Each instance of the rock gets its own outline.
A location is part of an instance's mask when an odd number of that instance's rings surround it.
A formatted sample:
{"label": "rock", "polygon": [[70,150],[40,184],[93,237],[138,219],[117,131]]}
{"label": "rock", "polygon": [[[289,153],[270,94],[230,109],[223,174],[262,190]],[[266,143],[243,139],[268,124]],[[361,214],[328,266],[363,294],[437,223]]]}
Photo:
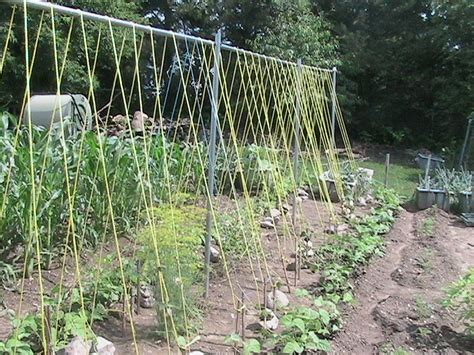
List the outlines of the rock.
{"label": "rock", "polygon": [[359,199],[358,197],[357,204],[359,206],[366,206],[367,204],[366,198],[362,197],[360,197]]}
{"label": "rock", "polygon": [[274,300],[273,292],[269,292],[267,295],[267,304],[270,309],[273,309],[276,304],[276,308],[280,308],[285,307],[289,305],[289,300],[285,293],[279,290],[275,290],[275,298]]}
{"label": "rock", "polygon": [[116,349],[113,343],[106,339],[102,337],[98,336],[97,339],[97,344],[96,348],[97,350],[96,354],[99,355],[112,355],[115,353]]}
{"label": "rock", "polygon": [[338,234],[342,234],[346,233],[349,229],[350,227],[349,225],[344,223],[345,224],[341,224],[337,225],[336,229],[336,233]]}
{"label": "rock", "polygon": [[[296,203],[297,204],[301,203],[303,201],[302,197],[298,196],[294,199],[294,200]],[[292,202],[293,203],[293,199]]]}
{"label": "rock", "polygon": [[275,330],[277,329],[279,324],[279,320],[277,316],[274,313],[274,312],[269,309],[265,309],[265,310],[269,315],[269,317],[265,320],[264,318],[261,322],[260,320],[260,324],[263,328],[271,330]]}
{"label": "rock", "polygon": [[266,217],[260,222],[260,226],[263,228],[267,229],[271,229],[275,228],[275,226],[271,217]]}
{"label": "rock", "polygon": [[309,196],[302,196],[300,197],[302,201],[308,200],[309,198]]}
{"label": "rock", "polygon": [[342,214],[345,216],[347,216],[351,214],[352,212],[352,210],[350,208],[346,207],[343,206],[342,209]]}
{"label": "rock", "polygon": [[219,262],[220,258],[220,254],[219,250],[215,247],[211,245],[210,248],[210,261],[214,263],[215,263]]}
{"label": "rock", "polygon": [[361,168],[359,169],[361,173],[364,173],[367,177],[368,181],[371,182],[373,180],[374,170],[365,168]]}
{"label": "rock", "polygon": [[191,355],[204,355],[204,353],[200,351],[192,351],[188,354]]}
{"label": "rock", "polygon": [[281,213],[278,209],[274,208],[270,209],[270,217],[272,217],[274,219],[279,219],[281,215]]}
{"label": "rock", "polygon": [[306,245],[308,248],[312,248],[313,246],[313,245],[312,241],[308,240],[306,243]]}
{"label": "rock", "polygon": [[288,204],[286,203],[282,205],[282,210],[283,208],[284,213],[288,213],[291,209],[292,207]]}
{"label": "rock", "polygon": [[307,193],[305,190],[304,190],[300,188],[298,188],[296,192],[297,196],[304,197],[302,196],[309,197],[308,191]]}
{"label": "rock", "polygon": [[372,195],[367,195],[365,199],[366,199],[366,203],[368,204],[373,203],[374,199]]}
{"label": "rock", "polygon": [[291,262],[293,263],[288,264],[286,268],[287,271],[294,271],[296,270],[296,266],[295,262]]}
{"label": "rock", "polygon": [[310,257],[314,256],[315,253],[314,252],[311,248],[310,250],[309,250],[306,252],[306,256]]}
{"label": "rock", "polygon": [[153,292],[150,286],[143,284],[140,287],[140,294],[142,298],[152,298],[153,296]]}
{"label": "rock", "polygon": [[116,123],[117,124],[126,124],[127,120],[128,119],[124,116],[120,114],[117,115],[112,118],[112,122]]}
{"label": "rock", "polygon": [[140,307],[147,309],[153,308],[154,304],[154,297],[153,292],[150,286],[146,285],[141,285],[140,288]]}
{"label": "rock", "polygon": [[58,355],[60,354],[65,355],[87,355],[90,353],[91,347],[91,343],[87,341],[85,341],[82,337],[78,336],[75,336],[71,341],[65,348],[57,352]]}
{"label": "rock", "polygon": [[136,111],[134,114],[134,116],[132,122],[132,128],[133,128],[135,132],[143,132],[145,129],[145,121],[149,120],[148,119],[148,115],[140,111]]}
{"label": "rock", "polygon": [[153,308],[154,304],[154,299],[152,298],[141,298],[140,301],[140,307],[144,308],[145,309],[149,309]]}
{"label": "rock", "polygon": [[350,226],[347,224],[341,224],[337,225],[331,225],[327,228],[325,230],[326,233],[331,234],[344,234],[349,230]]}

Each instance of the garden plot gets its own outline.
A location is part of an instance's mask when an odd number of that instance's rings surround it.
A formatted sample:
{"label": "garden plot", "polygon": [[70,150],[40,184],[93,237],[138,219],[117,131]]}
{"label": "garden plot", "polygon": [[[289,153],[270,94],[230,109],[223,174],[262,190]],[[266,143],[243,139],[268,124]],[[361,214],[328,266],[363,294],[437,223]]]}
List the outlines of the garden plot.
{"label": "garden plot", "polygon": [[474,251],[471,231],[455,218],[435,209],[416,213],[402,212],[392,231],[386,236],[387,244],[386,256],[376,261],[365,270],[365,274],[356,283],[355,298],[359,301],[353,306],[346,309],[347,322],[344,328],[333,340],[333,353],[396,353],[400,354],[433,352],[454,353],[467,353],[474,348],[474,342],[464,332],[464,327],[459,319],[460,314],[443,307],[443,302],[446,298],[445,288],[467,272],[474,263]]}

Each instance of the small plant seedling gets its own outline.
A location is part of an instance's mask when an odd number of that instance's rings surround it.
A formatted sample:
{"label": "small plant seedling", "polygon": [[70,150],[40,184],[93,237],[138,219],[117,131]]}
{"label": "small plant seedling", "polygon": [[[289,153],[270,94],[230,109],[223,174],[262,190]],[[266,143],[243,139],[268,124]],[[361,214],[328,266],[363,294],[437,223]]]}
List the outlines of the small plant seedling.
{"label": "small plant seedling", "polygon": [[417,314],[422,318],[427,318],[431,317],[433,311],[433,307],[424,300],[421,296],[417,296],[415,299],[415,305]]}
{"label": "small plant seedling", "polygon": [[435,235],[435,229],[436,223],[435,218],[434,216],[430,216],[423,222],[422,229],[422,234],[426,237],[428,237],[433,238]]}
{"label": "small plant seedling", "polygon": [[421,257],[421,259],[420,264],[423,269],[428,272],[432,270],[433,268],[433,264],[432,262],[433,252],[430,248],[426,250]]}
{"label": "small plant seedling", "polygon": [[417,329],[417,330],[421,337],[427,337],[431,335],[432,333],[432,332],[429,328],[425,327],[421,327]]}
{"label": "small plant seedling", "polygon": [[398,349],[394,349],[394,351],[390,354],[395,355],[409,355],[410,353],[403,348],[396,348]]}

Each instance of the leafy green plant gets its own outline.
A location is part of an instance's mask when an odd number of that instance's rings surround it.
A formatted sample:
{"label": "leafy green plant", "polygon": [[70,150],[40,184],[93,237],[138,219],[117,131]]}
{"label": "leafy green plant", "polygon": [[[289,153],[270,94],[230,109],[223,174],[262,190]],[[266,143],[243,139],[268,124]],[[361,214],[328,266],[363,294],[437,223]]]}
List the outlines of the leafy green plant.
{"label": "leafy green plant", "polygon": [[459,314],[459,317],[465,327],[467,334],[474,335],[474,268],[471,268],[468,273],[455,282],[446,290],[447,296],[443,303],[445,307],[454,311]]}
{"label": "leafy green plant", "polygon": [[13,329],[12,334],[8,339],[3,342],[0,341],[0,352],[5,353],[12,354],[16,352],[23,354],[34,354],[41,349],[38,345],[40,342],[41,331],[38,322],[38,317],[34,315],[27,315],[26,317],[20,318],[13,317],[12,324],[13,322]]}
{"label": "leafy green plant", "polygon": [[225,343],[231,345],[235,351],[239,351],[240,348],[243,348],[243,354],[248,355],[253,354],[257,354],[261,353],[262,349],[260,342],[256,339],[250,339],[245,342],[239,334],[234,333],[229,335],[225,339]]}
{"label": "leafy green plant", "polygon": [[302,353],[309,350],[330,352],[330,343],[327,339],[331,334],[339,329],[341,325],[340,314],[335,304],[331,301],[325,300],[321,297],[314,298],[314,308],[304,307],[298,307],[286,314],[281,320],[283,327],[282,334],[274,336],[274,341],[281,349],[281,353]]}

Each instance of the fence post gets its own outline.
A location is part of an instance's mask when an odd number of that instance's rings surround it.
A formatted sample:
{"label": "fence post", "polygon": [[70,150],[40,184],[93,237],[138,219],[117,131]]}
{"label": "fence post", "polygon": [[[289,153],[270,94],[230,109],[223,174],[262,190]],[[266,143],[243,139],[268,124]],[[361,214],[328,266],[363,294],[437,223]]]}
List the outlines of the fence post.
{"label": "fence post", "polygon": [[331,125],[332,139],[333,147],[336,148],[335,131],[336,133],[336,86],[337,72],[337,68],[333,66],[332,71],[332,77],[333,81],[332,90],[332,106],[331,121]]}
{"label": "fence post", "polygon": [[466,169],[468,167],[466,166],[465,165],[465,157],[468,144],[470,137],[472,137],[471,131],[471,127],[474,121],[474,117],[473,119],[469,119],[468,122],[467,128],[460,156],[459,167],[460,168]]}
{"label": "fence post", "polygon": [[221,31],[219,30],[216,35],[215,39],[214,56],[213,78],[212,87],[212,95],[211,100],[212,104],[211,111],[211,122],[209,144],[208,189],[207,214],[206,225],[207,233],[205,243],[205,297],[208,298],[210,275],[210,248],[213,229],[212,198],[214,194],[216,155],[216,136],[218,116],[219,92],[219,72],[221,56]]}
{"label": "fence post", "polygon": [[388,186],[388,176],[389,172],[390,158],[390,153],[388,153],[386,154],[385,165],[384,183],[385,188],[386,187]]}
{"label": "fence post", "polygon": [[295,190],[293,198],[292,219],[293,224],[296,234],[296,210],[297,192],[299,185],[299,165],[301,125],[300,119],[301,113],[301,81],[302,63],[301,59],[297,59],[297,70],[296,74],[297,78],[296,107],[295,118],[295,140],[293,150],[293,166],[295,185]]}

